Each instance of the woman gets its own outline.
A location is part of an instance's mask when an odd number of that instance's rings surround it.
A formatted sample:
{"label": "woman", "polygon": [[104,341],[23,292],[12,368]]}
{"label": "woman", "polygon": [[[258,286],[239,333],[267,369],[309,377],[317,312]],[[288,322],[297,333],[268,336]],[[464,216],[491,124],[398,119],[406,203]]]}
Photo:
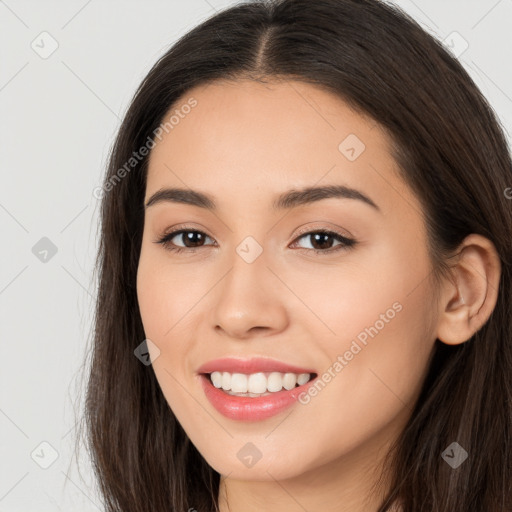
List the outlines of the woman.
{"label": "woman", "polygon": [[99,287],[92,363],[86,405],[87,438],[108,511],[196,511],[283,510],[494,512],[512,510],[512,351],[511,312],[512,218],[510,193],[512,166],[507,144],[494,112],[458,61],[400,9],[374,0],[279,0],[241,4],[220,12],[185,35],[155,64],[137,91],[115,142],[102,192],[102,227],[98,257]]}

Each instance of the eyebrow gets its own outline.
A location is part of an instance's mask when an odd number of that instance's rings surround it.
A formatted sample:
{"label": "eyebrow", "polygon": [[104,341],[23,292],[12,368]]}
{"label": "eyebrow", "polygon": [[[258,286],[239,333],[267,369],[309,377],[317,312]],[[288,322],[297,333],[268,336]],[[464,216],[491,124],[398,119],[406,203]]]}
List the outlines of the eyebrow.
{"label": "eyebrow", "polygon": [[[356,189],[341,185],[330,185],[319,187],[308,187],[298,190],[293,189],[280,194],[275,200],[272,205],[274,210],[291,209],[300,206],[313,203],[320,200],[330,198],[339,198],[359,200],[370,206],[380,212],[378,205],[369,197]],[[216,210],[216,205],[212,196],[201,192],[190,189],[174,188],[164,188],[157,191],[150,197],[145,206],[147,208],[158,203],[165,202],[181,203],[195,206],[207,209],[212,211]]]}

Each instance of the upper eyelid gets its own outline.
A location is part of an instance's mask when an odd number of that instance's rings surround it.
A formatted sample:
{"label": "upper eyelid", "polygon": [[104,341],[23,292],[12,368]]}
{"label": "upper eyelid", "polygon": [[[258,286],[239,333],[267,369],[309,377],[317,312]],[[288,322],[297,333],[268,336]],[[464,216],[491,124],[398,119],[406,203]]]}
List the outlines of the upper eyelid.
{"label": "upper eyelid", "polygon": [[336,229],[323,226],[324,227],[313,227],[299,228],[298,232],[295,235],[294,240],[303,235],[310,234],[318,232],[327,232],[341,237],[347,239],[353,239],[352,235],[348,233],[344,233],[340,232],[341,230]]}
{"label": "upper eyelid", "polygon": [[[311,227],[311,226],[304,228],[301,227],[295,235],[294,240],[298,237],[302,235],[317,232],[329,232],[340,236],[341,237],[349,239],[355,238],[349,233],[345,230],[340,230],[333,228],[327,227],[324,225],[317,227]],[[198,228],[188,225],[181,225],[179,224],[172,227],[171,229],[165,230],[162,236],[163,237],[167,236],[171,234],[176,235],[180,232],[187,231],[192,231],[199,232],[213,239],[215,238],[208,234],[204,229]]]}

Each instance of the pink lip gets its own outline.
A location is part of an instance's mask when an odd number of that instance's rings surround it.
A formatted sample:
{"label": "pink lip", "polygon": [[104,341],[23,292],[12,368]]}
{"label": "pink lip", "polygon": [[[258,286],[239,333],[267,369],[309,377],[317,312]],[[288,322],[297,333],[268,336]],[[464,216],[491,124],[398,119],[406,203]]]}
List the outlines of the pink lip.
{"label": "pink lip", "polygon": [[257,421],[266,419],[279,413],[286,409],[296,402],[300,394],[307,391],[308,387],[312,385],[316,381],[316,377],[305,384],[290,390],[284,390],[272,393],[268,395],[254,398],[249,397],[229,395],[221,389],[216,388],[212,383],[208,375],[201,374],[200,379],[205,395],[218,412],[231,419],[242,421]]}
{"label": "pink lip", "polygon": [[270,359],[256,358],[245,360],[230,358],[224,358],[208,362],[201,366],[198,371],[204,393],[213,406],[223,415],[231,419],[242,421],[257,421],[266,419],[279,413],[291,406],[297,401],[300,394],[307,391],[308,387],[314,384],[316,376],[305,384],[290,390],[283,390],[264,396],[254,398],[230,395],[213,385],[208,374],[214,371],[224,371],[232,373],[241,373],[248,374],[260,372],[270,372],[275,371],[283,373],[289,372],[298,374],[303,373],[318,374],[314,370],[293,366]]}
{"label": "pink lip", "polygon": [[197,371],[198,374],[211,373],[215,371],[234,373],[253,374],[251,373],[266,372],[297,373],[318,373],[313,369],[301,368],[270,359],[262,358],[253,358],[248,360],[232,358],[222,358],[207,362],[200,367]]}

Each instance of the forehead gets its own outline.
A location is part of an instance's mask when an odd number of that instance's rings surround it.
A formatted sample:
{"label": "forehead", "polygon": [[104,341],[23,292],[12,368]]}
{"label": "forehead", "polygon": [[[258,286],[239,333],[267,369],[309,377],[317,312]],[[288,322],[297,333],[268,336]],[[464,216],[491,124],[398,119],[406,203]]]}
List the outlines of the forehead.
{"label": "forehead", "polygon": [[396,200],[396,195],[410,194],[396,173],[396,164],[390,153],[390,140],[384,129],[372,119],[355,111],[337,95],[310,84],[294,81],[263,83],[247,80],[234,82],[218,81],[190,89],[178,100],[164,117],[164,123],[173,115],[173,123],[167,127],[151,152],[148,170],[146,198],[159,188],[172,185],[210,191],[222,197],[223,190],[232,201],[258,191],[274,194],[284,189],[334,183],[365,189],[369,194],[389,196],[389,201]]}

